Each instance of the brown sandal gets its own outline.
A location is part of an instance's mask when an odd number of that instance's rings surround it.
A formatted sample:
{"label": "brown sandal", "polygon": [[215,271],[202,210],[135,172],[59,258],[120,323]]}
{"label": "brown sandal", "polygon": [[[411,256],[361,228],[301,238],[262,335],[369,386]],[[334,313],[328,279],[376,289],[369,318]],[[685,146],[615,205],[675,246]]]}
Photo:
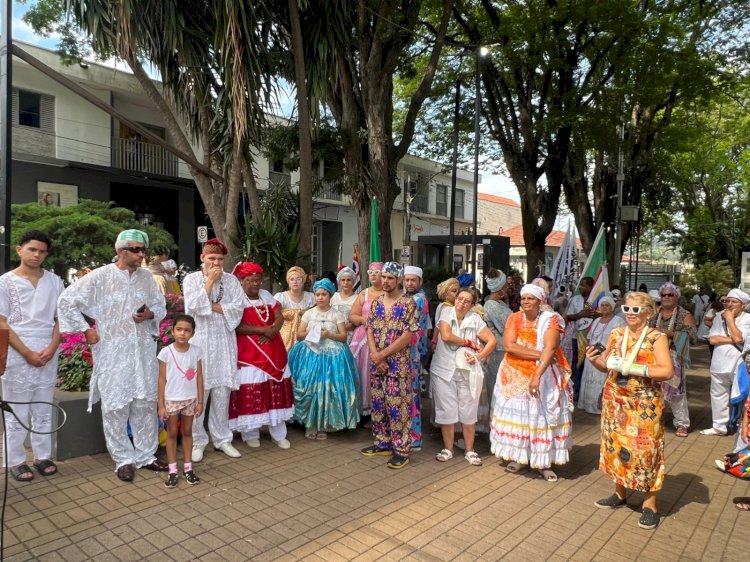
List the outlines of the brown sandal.
{"label": "brown sandal", "polygon": [[688,428],[683,426],[678,426],[680,427],[677,427],[675,435],[678,437],[680,437],[684,438],[688,436]]}

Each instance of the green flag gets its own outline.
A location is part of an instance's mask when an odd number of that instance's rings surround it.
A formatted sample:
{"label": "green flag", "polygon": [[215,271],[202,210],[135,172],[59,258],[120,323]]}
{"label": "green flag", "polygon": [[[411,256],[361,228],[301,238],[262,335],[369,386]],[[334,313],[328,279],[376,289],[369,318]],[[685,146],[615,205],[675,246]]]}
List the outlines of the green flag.
{"label": "green flag", "polygon": [[382,261],[381,258],[377,217],[377,201],[374,197],[371,202],[371,214],[369,259],[369,263]]}

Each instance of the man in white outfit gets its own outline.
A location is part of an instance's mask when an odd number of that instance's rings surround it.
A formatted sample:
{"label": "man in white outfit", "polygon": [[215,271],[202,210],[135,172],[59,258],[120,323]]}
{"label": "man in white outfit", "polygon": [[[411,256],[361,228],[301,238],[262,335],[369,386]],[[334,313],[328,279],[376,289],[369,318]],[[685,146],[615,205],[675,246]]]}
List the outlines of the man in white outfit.
{"label": "man in white outfit", "polygon": [[[115,464],[118,479],[132,482],[136,467],[165,472],[169,466],[154,456],[158,445],[157,422],[157,387],[158,371],[155,337],[159,335],[159,324],[166,314],[165,300],[149,271],[140,267],[149,242],[147,233],[131,228],[120,233],[115,244],[117,262],[96,269],[66,289],[57,301],[61,332],[85,332],[87,342],[91,346],[94,364],[90,387],[89,412],[92,405],[101,399],[103,428],[108,450]],[[84,314],[95,321],[95,329],[90,327]],[[132,436],[132,444],[128,432],[128,422]]]}
{"label": "man in white outfit", "polygon": [[725,310],[716,315],[708,335],[709,342],[714,348],[710,366],[711,380],[710,390],[713,427],[700,431],[704,435],[722,436],[727,434],[730,415],[730,394],[737,363],[741,356],[744,343],[750,334],[750,313],[744,312],[744,308],[750,301],[750,295],[738,289],[733,289],[726,295]]}
{"label": "man in white outfit", "polygon": [[[208,426],[214,448],[233,458],[242,456],[232,444],[233,434],[229,426],[229,403],[231,390],[239,388],[239,381],[237,365],[237,343],[235,330],[240,323],[244,309],[250,304],[237,278],[223,271],[223,264],[228,249],[217,239],[211,239],[204,244],[201,256],[202,271],[192,273],[184,279],[183,286],[185,312],[196,319],[196,331],[191,341],[205,351],[203,370],[204,376],[204,400],[210,399]],[[201,462],[209,439],[204,427],[204,412],[194,422],[192,461]]]}
{"label": "man in white outfit", "polygon": [[[9,329],[9,345],[6,370],[1,380],[3,399],[10,402],[52,401],[56,381],[60,338],[57,319],[57,300],[63,289],[63,281],[56,275],[41,268],[48,254],[50,239],[41,231],[29,231],[21,236],[16,251],[20,259],[20,266],[0,277],[0,328]],[[33,467],[44,477],[57,473],[57,467],[51,460],[51,428],[52,406],[48,404],[17,404],[10,405],[21,422],[35,430],[46,434],[32,433],[31,444],[34,455]],[[24,443],[28,432],[13,414],[4,412],[7,431],[7,454],[3,465],[11,467],[11,476],[18,481],[31,481],[34,476],[26,461]]]}

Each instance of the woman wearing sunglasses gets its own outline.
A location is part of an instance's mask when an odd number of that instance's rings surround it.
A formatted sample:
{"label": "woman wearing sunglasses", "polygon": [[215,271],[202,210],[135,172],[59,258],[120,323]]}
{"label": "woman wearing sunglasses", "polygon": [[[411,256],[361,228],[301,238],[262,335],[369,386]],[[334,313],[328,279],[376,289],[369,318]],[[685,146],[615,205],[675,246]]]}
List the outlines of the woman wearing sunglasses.
{"label": "woman wearing sunglasses", "polygon": [[671,356],[675,375],[671,380],[663,383],[662,388],[665,401],[669,403],[674,416],[673,423],[678,437],[687,437],[690,423],[686,390],[686,375],[684,371],[685,367],[689,366],[690,356],[690,345],[697,343],[697,330],[695,318],[689,311],[679,306],[680,291],[678,287],[671,282],[667,282],[660,287],[659,292],[661,303],[656,314],[650,319],[650,325],[665,334],[669,338]]}
{"label": "woman wearing sunglasses", "polygon": [[586,353],[588,359],[595,368],[609,373],[604,387],[602,403],[600,469],[615,481],[615,493],[594,503],[598,508],[617,508],[627,505],[626,490],[631,489],[645,493],[638,526],[645,529],[658,527],[660,516],[657,511],[656,495],[663,485],[664,475],[664,451],[661,382],[673,377],[673,368],[670,356],[668,338],[658,330],[649,327],[648,322],[656,309],[654,301],[644,292],[633,292],[628,295],[622,309],[625,315],[627,326],[613,329],[604,352],[594,347],[588,347]]}

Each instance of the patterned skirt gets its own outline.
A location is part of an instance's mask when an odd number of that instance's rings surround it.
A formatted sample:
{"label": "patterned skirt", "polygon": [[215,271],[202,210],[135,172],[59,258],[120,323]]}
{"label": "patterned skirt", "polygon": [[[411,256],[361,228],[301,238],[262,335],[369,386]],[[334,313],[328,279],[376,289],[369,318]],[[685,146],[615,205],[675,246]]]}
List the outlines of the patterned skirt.
{"label": "patterned skirt", "polygon": [[[527,390],[513,391],[503,390],[502,376],[498,376],[494,391],[492,415],[490,427],[491,452],[498,458],[529,466],[535,469],[545,469],[555,465],[561,465],[569,462],[569,452],[572,447],[572,423],[570,394],[562,385],[561,375],[554,368],[544,373],[540,380],[539,397],[531,397]],[[507,356],[499,369],[512,369],[507,363]],[[512,379],[521,375],[512,375]]]}
{"label": "patterned skirt", "polygon": [[664,428],[662,422],[663,401],[659,383],[652,387],[651,381],[636,377],[620,378],[610,375],[605,383],[603,395],[601,425],[600,469],[612,478],[614,482],[627,488],[643,492],[655,492],[662,488],[665,470],[664,463]]}
{"label": "patterned skirt", "polygon": [[310,344],[304,341],[298,342],[289,353],[289,364],[292,370],[295,417],[307,427],[320,431],[331,431],[356,428],[360,418],[359,375],[350,350],[344,343],[328,340],[322,344]]}

